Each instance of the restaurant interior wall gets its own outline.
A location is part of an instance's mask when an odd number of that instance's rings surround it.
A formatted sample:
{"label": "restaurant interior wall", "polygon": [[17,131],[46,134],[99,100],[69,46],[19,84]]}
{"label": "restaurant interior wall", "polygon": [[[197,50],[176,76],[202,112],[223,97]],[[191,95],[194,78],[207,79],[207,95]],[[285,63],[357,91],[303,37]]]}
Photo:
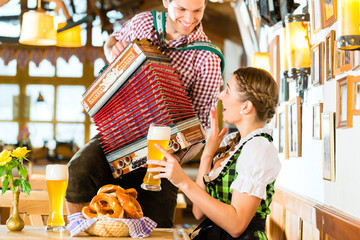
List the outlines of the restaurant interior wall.
{"label": "restaurant interior wall", "polygon": [[[352,127],[339,128],[335,126],[335,175],[333,180],[324,179],[323,164],[322,140],[314,139],[312,135],[313,113],[313,108],[314,104],[323,103],[323,112],[333,112],[338,116],[337,107],[339,99],[337,99],[337,81],[347,76],[360,76],[360,72],[359,68],[346,70],[327,80],[325,76],[325,61],[327,57],[325,53],[323,60],[323,78],[322,83],[316,86],[311,84],[310,79],[308,87],[303,99],[301,120],[302,126],[302,152],[301,157],[290,157],[286,160],[282,155],[281,159],[282,169],[276,183],[277,186],[288,190],[306,198],[311,199],[320,203],[334,208],[356,218],[360,218],[360,192],[357,190],[360,183],[360,159],[358,139],[360,135],[360,116],[356,115],[352,116],[353,123]],[[314,47],[320,43],[325,41],[327,35],[333,30],[338,31],[339,19],[329,26],[323,28],[315,33],[310,29],[310,35],[311,47]],[[280,103],[280,108],[296,97],[298,94],[295,90],[295,80],[289,83],[289,101]],[[278,122],[274,119],[272,123],[274,127],[274,144],[278,148],[279,135]],[[269,29],[269,44],[274,37],[280,34],[280,28],[276,26]],[[312,20],[314,16],[311,8],[313,1],[312,0],[299,2],[302,6],[308,4]]]}

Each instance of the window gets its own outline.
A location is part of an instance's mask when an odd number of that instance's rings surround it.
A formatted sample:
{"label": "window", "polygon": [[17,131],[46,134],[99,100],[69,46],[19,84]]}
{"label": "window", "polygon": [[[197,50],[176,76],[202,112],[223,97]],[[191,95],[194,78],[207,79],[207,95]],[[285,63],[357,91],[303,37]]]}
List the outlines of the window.
{"label": "window", "polygon": [[44,146],[45,143],[55,138],[53,134],[54,132],[52,123],[35,123],[31,122],[27,124],[30,134],[30,140],[33,148],[34,147],[40,147]]}
{"label": "window", "polygon": [[[42,85],[38,84],[40,85],[27,85],[26,88],[26,95],[31,97],[30,98],[30,120],[33,121],[50,121],[53,119],[54,109],[54,86],[50,85]],[[43,95],[43,101],[38,101],[39,95]]]}
{"label": "window", "polygon": [[14,108],[14,96],[18,96],[19,94],[19,86],[14,84],[0,84],[0,114],[0,120],[13,120],[14,118],[13,113],[14,115],[14,109],[16,109],[16,105]]}
{"label": "window", "polygon": [[95,60],[94,63],[94,76],[97,77],[98,77],[100,72],[105,65],[105,63],[103,59],[101,58],[99,58]]}
{"label": "window", "polygon": [[17,142],[17,138],[19,129],[18,129],[19,127],[17,122],[0,122],[0,130],[1,128],[0,135],[0,142],[2,142],[6,144],[16,144]]}
{"label": "window", "polygon": [[43,59],[37,68],[36,64],[32,61],[30,61],[29,64],[29,76],[49,77],[53,77],[55,74],[55,68],[48,60],[44,59],[44,61]]}
{"label": "window", "polygon": [[64,121],[83,122],[85,119],[85,117],[81,103],[82,99],[82,95],[85,91],[85,86],[60,86],[57,88],[57,92],[56,121]]}
{"label": "window", "polygon": [[6,65],[5,66],[5,62],[0,56],[0,75],[7,76],[16,76],[17,70],[17,61],[15,59],[11,61]]}
{"label": "window", "polygon": [[82,77],[83,75],[83,65],[75,55],[71,56],[68,63],[62,58],[61,57],[57,58],[56,65],[56,75],[60,77]]}
{"label": "window", "polygon": [[84,144],[84,126],[83,124],[63,123],[60,123],[56,124],[56,140],[62,142],[68,142],[73,141],[79,146],[83,146]]}

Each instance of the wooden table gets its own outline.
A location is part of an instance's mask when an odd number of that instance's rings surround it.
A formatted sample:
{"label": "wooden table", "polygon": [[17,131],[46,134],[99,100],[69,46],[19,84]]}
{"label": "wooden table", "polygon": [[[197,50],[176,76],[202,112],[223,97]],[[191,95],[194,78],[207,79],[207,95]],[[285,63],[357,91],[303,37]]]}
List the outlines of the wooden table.
{"label": "wooden table", "polygon": [[7,229],[5,225],[0,225],[0,239],[19,239],[23,240],[42,239],[80,239],[78,240],[85,239],[103,240],[106,239],[146,239],[169,240],[175,239],[178,240],[187,240],[189,239],[188,235],[184,229],[166,228],[159,228],[154,230],[148,238],[142,238],[120,237],[116,237],[112,238],[106,237],[98,237],[86,235],[79,237],[70,237],[69,232],[65,232],[61,233],[57,232],[49,232],[45,231],[45,227],[29,226],[25,226],[25,228],[21,231],[16,232],[12,232]]}

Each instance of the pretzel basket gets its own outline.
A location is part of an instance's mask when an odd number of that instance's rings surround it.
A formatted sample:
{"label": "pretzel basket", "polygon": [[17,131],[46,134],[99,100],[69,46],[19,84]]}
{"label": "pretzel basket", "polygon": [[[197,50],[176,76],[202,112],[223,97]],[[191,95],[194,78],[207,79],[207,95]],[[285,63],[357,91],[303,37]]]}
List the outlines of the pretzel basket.
{"label": "pretzel basket", "polygon": [[104,237],[114,237],[129,236],[129,229],[127,225],[123,222],[119,221],[105,220],[100,220],[96,222],[91,226],[91,227],[85,230],[86,234]]}

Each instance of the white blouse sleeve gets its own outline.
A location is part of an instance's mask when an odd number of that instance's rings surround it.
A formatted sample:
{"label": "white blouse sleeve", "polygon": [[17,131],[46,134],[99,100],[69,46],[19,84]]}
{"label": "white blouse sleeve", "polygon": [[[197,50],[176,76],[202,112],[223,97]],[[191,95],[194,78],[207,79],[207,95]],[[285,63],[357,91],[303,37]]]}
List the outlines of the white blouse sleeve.
{"label": "white blouse sleeve", "polygon": [[266,199],[266,188],[268,184],[275,180],[279,173],[281,166],[277,150],[272,143],[270,143],[265,137],[255,137],[245,144],[239,157],[236,164],[237,177],[231,185],[230,188],[241,193],[247,193],[262,199]]}

